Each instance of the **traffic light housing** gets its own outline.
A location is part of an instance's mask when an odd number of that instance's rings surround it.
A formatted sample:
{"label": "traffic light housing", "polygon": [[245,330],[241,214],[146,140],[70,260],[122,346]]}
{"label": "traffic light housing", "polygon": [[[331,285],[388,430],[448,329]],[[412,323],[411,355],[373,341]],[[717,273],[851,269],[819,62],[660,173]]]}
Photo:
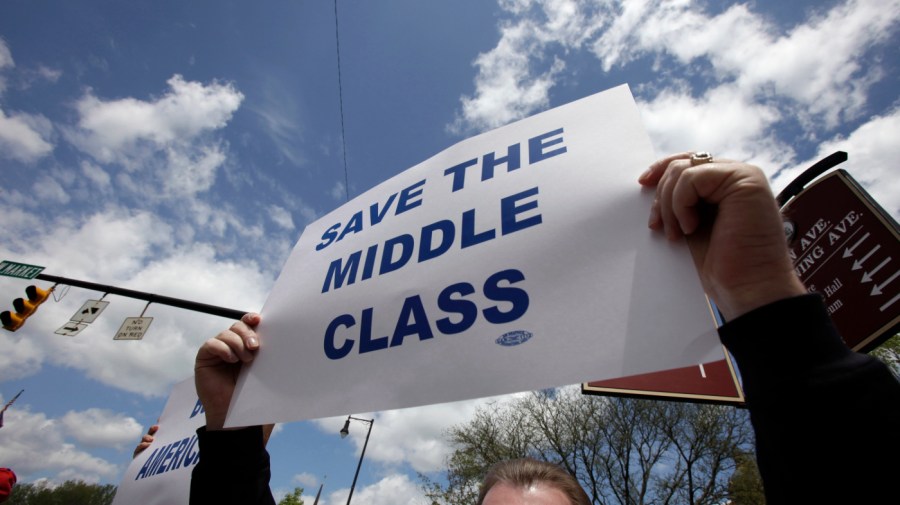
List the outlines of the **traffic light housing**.
{"label": "traffic light housing", "polygon": [[26,287],[26,298],[18,298],[13,301],[13,307],[16,312],[6,311],[0,312],[0,320],[4,329],[11,331],[15,331],[21,327],[25,322],[49,296],[53,289],[45,290],[33,285]]}

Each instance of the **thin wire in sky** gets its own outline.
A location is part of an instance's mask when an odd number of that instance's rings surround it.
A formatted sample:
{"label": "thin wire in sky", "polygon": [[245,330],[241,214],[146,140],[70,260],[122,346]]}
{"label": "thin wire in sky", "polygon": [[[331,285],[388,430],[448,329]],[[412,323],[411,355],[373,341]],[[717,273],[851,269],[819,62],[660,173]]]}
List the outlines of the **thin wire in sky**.
{"label": "thin wire in sky", "polygon": [[339,92],[340,113],[341,135],[341,139],[345,181],[345,196],[347,201],[349,201],[349,182],[346,147],[344,120],[344,112],[342,92],[341,63],[341,55],[339,38],[338,11],[337,0],[334,0],[335,37],[336,39],[337,63],[337,73]]}

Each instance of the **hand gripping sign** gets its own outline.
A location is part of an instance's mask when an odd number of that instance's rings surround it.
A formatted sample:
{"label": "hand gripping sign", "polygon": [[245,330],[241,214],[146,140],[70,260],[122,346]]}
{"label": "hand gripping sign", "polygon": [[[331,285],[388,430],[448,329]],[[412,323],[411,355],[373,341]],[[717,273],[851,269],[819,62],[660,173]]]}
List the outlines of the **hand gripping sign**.
{"label": "hand gripping sign", "polygon": [[242,371],[226,424],[237,426],[424,405],[578,383],[588,379],[621,376],[701,363],[720,351],[714,324],[686,247],[649,231],[646,224],[653,193],[639,188],[636,178],[655,158],[628,87],[621,86],[466,140],[401,173],[306,227],[283,269],[262,311],[260,355]]}
{"label": "hand gripping sign", "polygon": [[117,491],[113,504],[176,505],[188,502],[192,469],[200,461],[196,430],[205,424],[205,415],[196,393],[193,376],[174,386],[158,422],[159,428],[152,444],[133,459],[126,470]]}

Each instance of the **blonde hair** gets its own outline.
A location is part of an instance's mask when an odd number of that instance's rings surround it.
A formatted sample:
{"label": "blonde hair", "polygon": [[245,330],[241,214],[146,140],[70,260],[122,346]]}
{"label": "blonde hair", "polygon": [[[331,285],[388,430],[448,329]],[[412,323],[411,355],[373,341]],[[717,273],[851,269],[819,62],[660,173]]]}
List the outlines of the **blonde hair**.
{"label": "blonde hair", "polygon": [[491,467],[481,485],[477,505],[482,505],[484,499],[490,489],[498,483],[502,482],[517,488],[525,488],[538,483],[543,483],[548,486],[560,490],[567,497],[572,505],[591,505],[590,499],[575,477],[560,467],[550,463],[529,458],[523,458],[500,462]]}

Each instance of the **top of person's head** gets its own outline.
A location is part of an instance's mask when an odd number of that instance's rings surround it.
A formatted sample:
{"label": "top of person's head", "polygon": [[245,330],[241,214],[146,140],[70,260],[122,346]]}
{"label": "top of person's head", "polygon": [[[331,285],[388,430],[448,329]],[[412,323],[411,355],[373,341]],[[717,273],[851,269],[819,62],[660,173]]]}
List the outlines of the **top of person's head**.
{"label": "top of person's head", "polygon": [[500,462],[492,466],[482,482],[477,503],[481,505],[491,488],[500,482],[515,488],[527,488],[539,483],[543,483],[549,487],[559,490],[567,497],[571,505],[591,505],[590,499],[576,479],[562,468],[554,464],[529,458],[524,458]]}

